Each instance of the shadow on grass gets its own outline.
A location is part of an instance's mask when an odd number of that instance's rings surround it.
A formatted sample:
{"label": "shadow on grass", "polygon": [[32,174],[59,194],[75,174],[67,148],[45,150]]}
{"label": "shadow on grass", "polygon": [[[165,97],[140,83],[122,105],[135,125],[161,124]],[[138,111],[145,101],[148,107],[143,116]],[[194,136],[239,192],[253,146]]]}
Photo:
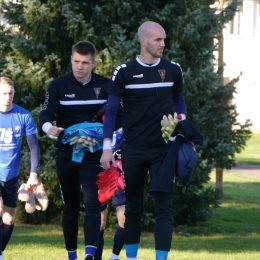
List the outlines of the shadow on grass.
{"label": "shadow on grass", "polygon": [[[200,251],[217,252],[222,251],[220,252],[229,253],[241,251],[252,251],[256,252],[260,251],[259,243],[260,235],[256,235],[250,235],[246,236],[230,235],[199,236],[193,235],[187,236],[183,236],[173,235],[173,239],[172,246],[171,250],[200,252]],[[31,249],[39,247],[46,250],[53,247],[65,249],[63,237],[61,237],[56,234],[50,234],[44,232],[44,236],[40,235],[33,235],[33,231],[31,231],[25,235],[17,233],[11,238],[10,245],[16,246],[15,245],[30,247]],[[141,238],[140,249],[144,248],[153,250],[154,247],[153,236],[151,233],[144,233]],[[111,250],[112,248],[112,240],[111,235],[109,238],[105,237],[105,242],[104,249]],[[80,236],[78,242],[79,248],[84,247],[84,240],[82,236]],[[28,231],[23,230],[27,233]]]}
{"label": "shadow on grass", "polygon": [[[180,227],[174,231],[178,234],[173,234],[172,250],[181,251],[198,252],[202,251],[231,253],[244,252],[260,252],[260,248],[259,244],[260,238],[260,227],[259,223],[260,215],[260,180],[251,178],[248,182],[238,181],[230,181],[224,182],[223,194],[221,207],[213,211],[213,216],[210,220],[195,227]],[[51,225],[22,225],[16,224],[13,235],[9,245],[23,245],[26,247],[35,248],[39,247],[45,250],[52,248],[61,248],[65,250],[63,235],[61,226]],[[141,239],[140,248],[153,250],[154,246],[154,238],[152,233],[143,232]],[[114,231],[105,231],[105,243],[104,250],[112,250]],[[79,232],[78,243],[79,247],[84,246],[83,229],[79,227]]]}

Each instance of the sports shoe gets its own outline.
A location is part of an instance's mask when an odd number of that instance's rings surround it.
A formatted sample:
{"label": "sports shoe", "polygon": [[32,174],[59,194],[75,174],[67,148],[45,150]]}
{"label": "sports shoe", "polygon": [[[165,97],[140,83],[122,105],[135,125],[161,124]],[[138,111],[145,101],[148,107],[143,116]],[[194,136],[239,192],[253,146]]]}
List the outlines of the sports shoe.
{"label": "sports shoe", "polygon": [[89,255],[85,257],[85,260],[94,260],[94,257],[90,255]]}
{"label": "sports shoe", "polygon": [[102,172],[98,174],[98,181],[96,182],[98,186],[98,198],[100,203],[104,203],[107,201],[114,195],[118,188],[118,181],[119,175],[117,169],[112,165],[109,170],[105,170]]}

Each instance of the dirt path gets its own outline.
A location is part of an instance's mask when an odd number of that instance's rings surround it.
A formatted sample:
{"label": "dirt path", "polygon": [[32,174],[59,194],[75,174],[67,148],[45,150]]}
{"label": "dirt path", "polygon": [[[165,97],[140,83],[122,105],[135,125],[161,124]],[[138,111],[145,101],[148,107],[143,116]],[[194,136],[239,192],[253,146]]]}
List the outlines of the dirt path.
{"label": "dirt path", "polygon": [[225,169],[224,172],[224,173],[233,174],[239,174],[253,177],[257,177],[260,178],[260,165],[242,164],[240,163],[235,167],[230,170]]}

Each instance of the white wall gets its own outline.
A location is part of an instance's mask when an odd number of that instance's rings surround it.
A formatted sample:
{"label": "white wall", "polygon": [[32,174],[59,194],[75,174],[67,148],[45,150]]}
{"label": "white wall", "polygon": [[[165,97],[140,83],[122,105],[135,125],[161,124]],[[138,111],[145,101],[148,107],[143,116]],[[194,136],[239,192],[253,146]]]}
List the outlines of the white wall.
{"label": "white wall", "polygon": [[[224,77],[233,78],[237,76],[242,72],[243,76],[242,75],[237,86],[237,93],[234,98],[233,103],[237,103],[237,110],[239,114],[238,121],[244,123],[246,119],[250,118],[253,123],[251,130],[254,132],[260,132],[260,0],[252,0],[250,1],[243,1],[243,6],[240,10],[240,14],[237,14],[234,20],[235,26],[231,27],[237,29],[232,31],[229,23],[223,31],[224,37],[224,61],[226,66],[224,72]],[[233,31],[233,35],[229,33]]]}

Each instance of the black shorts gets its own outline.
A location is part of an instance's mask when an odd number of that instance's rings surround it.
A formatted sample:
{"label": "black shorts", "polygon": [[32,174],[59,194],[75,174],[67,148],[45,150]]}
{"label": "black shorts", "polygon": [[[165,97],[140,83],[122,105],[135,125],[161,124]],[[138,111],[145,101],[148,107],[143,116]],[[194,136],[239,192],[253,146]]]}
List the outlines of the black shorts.
{"label": "black shorts", "polygon": [[106,209],[108,205],[107,206],[107,202],[106,202],[102,204],[100,210],[101,212],[105,210]]}
{"label": "black shorts", "polygon": [[3,205],[13,208],[15,208],[17,207],[18,197],[18,180],[19,176],[17,176],[6,182],[0,181],[0,197],[2,197],[3,201]]}
{"label": "black shorts", "polygon": [[118,189],[115,193],[111,200],[111,204],[115,207],[125,205],[126,203],[126,198],[125,193],[119,186]]}
{"label": "black shorts", "polygon": [[[117,206],[121,206],[126,204],[126,198],[125,193],[119,186],[118,189],[115,193],[114,195],[110,200],[111,204],[116,208]],[[101,210],[100,210],[101,212],[105,210],[108,207],[109,203],[110,202],[106,202],[101,205]]]}

